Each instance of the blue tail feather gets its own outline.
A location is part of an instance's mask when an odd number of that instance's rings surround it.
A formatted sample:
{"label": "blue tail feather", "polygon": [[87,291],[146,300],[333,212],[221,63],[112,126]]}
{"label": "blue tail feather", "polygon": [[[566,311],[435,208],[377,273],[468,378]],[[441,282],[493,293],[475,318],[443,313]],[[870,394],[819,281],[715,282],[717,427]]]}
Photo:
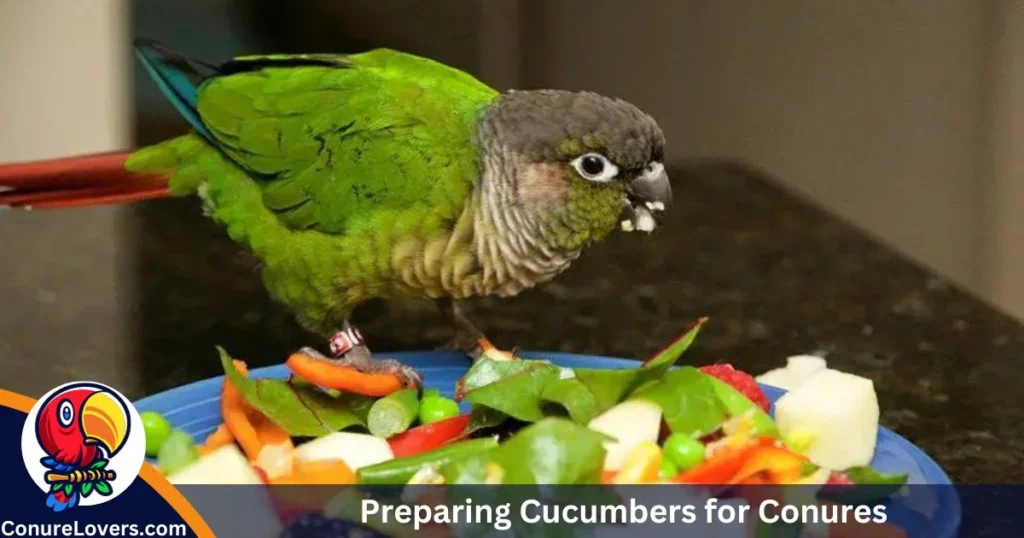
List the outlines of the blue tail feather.
{"label": "blue tail feather", "polygon": [[210,142],[214,141],[212,134],[202,121],[197,110],[198,86],[192,79],[200,74],[196,67],[202,67],[214,70],[212,66],[176,54],[154,42],[146,41],[136,41],[135,47],[137,56],[163,93],[196,131]]}
{"label": "blue tail feather", "polygon": [[51,493],[47,496],[46,505],[51,508],[55,512],[61,512],[67,509],[77,506],[78,502],[78,492],[72,492],[70,496],[65,496],[61,491],[56,493]]}
{"label": "blue tail feather", "polygon": [[51,457],[45,457],[41,459],[41,464],[50,469],[57,472],[63,472],[72,470],[76,467],[69,464],[65,464],[58,461]]}

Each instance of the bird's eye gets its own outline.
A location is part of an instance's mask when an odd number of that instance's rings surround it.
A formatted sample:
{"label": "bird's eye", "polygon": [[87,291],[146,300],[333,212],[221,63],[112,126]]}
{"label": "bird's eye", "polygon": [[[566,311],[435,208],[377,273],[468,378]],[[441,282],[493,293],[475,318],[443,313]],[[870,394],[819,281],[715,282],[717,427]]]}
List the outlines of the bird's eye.
{"label": "bird's eye", "polygon": [[615,178],[619,171],[618,167],[601,154],[595,153],[589,153],[575,159],[571,163],[578,173],[585,178],[592,181],[601,182],[605,182]]}
{"label": "bird's eye", "polygon": [[74,409],[70,401],[65,400],[60,403],[58,410],[58,421],[62,426],[67,427],[71,425],[74,419]]}

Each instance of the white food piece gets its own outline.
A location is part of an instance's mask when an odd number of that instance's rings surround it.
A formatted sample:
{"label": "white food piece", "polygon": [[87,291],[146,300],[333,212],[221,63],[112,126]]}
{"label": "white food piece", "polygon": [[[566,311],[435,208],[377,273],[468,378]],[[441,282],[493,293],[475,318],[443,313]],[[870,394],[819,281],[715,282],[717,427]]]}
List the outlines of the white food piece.
{"label": "white food piece", "polygon": [[267,476],[271,480],[287,475],[292,471],[295,457],[295,451],[290,442],[280,444],[268,444],[263,447],[255,461],[254,465],[262,470]]}
{"label": "white food piece", "polygon": [[874,454],[879,421],[879,405],[872,381],[862,377],[829,369],[820,370],[805,382],[784,395],[776,403],[776,422],[783,436],[800,435],[810,435],[811,439],[807,456],[814,464],[831,469],[842,469],[869,464]]}
{"label": "white food piece", "polygon": [[621,221],[621,227],[623,231],[630,232],[634,231],[634,226],[632,220],[625,220]]}
{"label": "white food piece", "polygon": [[167,477],[172,484],[196,484],[229,485],[239,484],[246,485],[258,485],[264,483],[246,457],[234,444],[221,447],[205,455],[186,467]]}
{"label": "white food piece", "polygon": [[756,378],[757,382],[787,390],[792,390],[799,386],[816,373],[827,368],[826,359],[812,355],[797,355],[787,358],[787,366],[768,371]]}
{"label": "white food piece", "polygon": [[662,420],[662,411],[659,405],[647,400],[637,399],[626,401],[616,405],[594,419],[588,424],[589,428],[613,438],[617,441],[606,441],[604,446],[607,453],[604,465],[604,471],[618,471],[633,449],[642,442],[657,442]]}
{"label": "white food piece", "polygon": [[821,357],[812,355],[798,355],[787,358],[787,369],[792,373],[792,380],[796,385],[800,385],[816,373],[827,368],[827,363],[825,359]]}
{"label": "white food piece", "polygon": [[786,390],[790,390],[794,387],[792,372],[787,368],[784,367],[771,370],[762,374],[756,378],[757,382]]}
{"label": "white food piece", "polygon": [[645,232],[652,232],[656,226],[656,222],[650,211],[642,207],[636,207],[636,226],[637,230]]}
{"label": "white food piece", "polygon": [[337,459],[341,459],[354,471],[360,468],[393,459],[394,455],[387,440],[372,435],[348,432],[335,432],[300,445],[295,450],[295,456],[298,461],[313,461]]}

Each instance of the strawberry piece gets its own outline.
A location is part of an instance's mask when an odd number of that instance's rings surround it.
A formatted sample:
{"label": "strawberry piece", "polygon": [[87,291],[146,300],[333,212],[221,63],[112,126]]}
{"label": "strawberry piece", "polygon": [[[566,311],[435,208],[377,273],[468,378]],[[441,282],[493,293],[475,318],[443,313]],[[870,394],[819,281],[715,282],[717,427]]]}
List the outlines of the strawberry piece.
{"label": "strawberry piece", "polygon": [[845,473],[839,472],[831,472],[826,483],[827,486],[850,486],[855,484]]}
{"label": "strawberry piece", "polygon": [[736,369],[730,364],[721,363],[702,367],[699,371],[717,378],[733,387],[753,402],[766,413],[769,411],[770,404],[767,397],[752,376],[746,373]]}

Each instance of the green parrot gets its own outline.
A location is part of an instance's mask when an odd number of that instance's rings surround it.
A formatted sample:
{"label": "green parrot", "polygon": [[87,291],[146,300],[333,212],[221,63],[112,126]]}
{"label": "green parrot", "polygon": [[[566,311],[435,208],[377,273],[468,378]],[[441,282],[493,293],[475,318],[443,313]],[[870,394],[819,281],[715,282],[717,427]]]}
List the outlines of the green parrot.
{"label": "green parrot", "polygon": [[432,298],[456,328],[450,347],[478,355],[481,334],[459,309],[454,301],[484,295],[511,296],[553,278],[567,268],[588,247],[617,229],[651,232],[671,199],[670,183],[663,167],[664,136],[656,121],[630,103],[592,93],[548,90],[498,92],[468,74],[429,59],[385,49],[347,55],[323,54],[243,56],[217,66],[180,55],[155,42],[139,41],[136,54],[163,92],[190,124],[193,132],[128,154],[112,154],[0,167],[0,205],[53,208],[139,200],[164,196],[198,196],[207,215],[225,227],[231,239],[253,252],[261,264],[262,279],[269,294],[292,310],[303,327],[329,339],[330,356],[305,347],[303,353],[368,372],[393,372],[415,385],[416,373],[394,360],[375,358],[349,319],[354,307],[372,298]]}

